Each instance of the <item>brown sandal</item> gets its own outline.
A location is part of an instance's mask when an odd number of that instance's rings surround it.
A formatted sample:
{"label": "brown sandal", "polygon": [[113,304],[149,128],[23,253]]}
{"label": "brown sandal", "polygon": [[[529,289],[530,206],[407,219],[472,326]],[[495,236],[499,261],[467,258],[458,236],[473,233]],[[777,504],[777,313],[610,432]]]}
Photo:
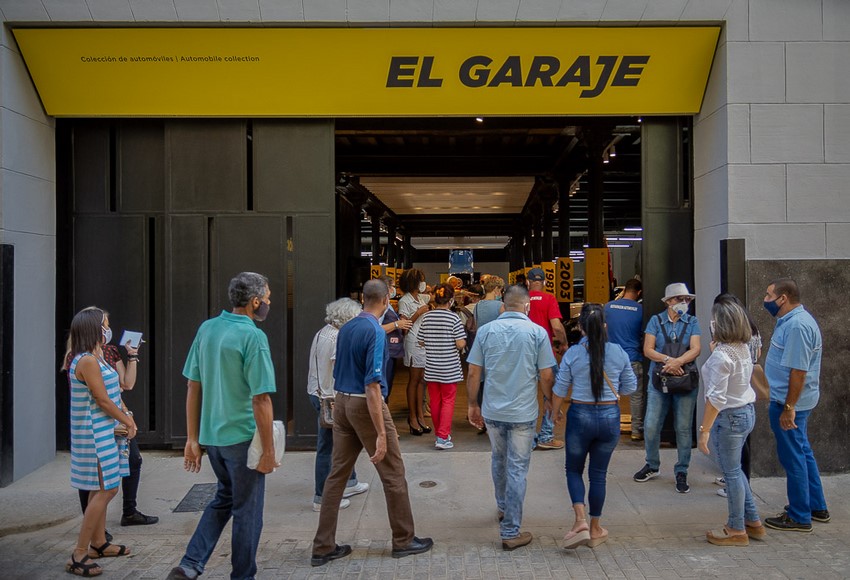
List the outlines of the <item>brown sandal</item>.
{"label": "brown sandal", "polygon": [[71,558],[71,563],[65,565],[66,572],[83,577],[92,577],[101,575],[103,571],[100,565],[96,563],[88,564],[85,563],[91,559],[88,555],[84,556],[79,562],[74,558],[74,554],[72,551]]}
{"label": "brown sandal", "polygon": [[118,557],[128,555],[130,552],[126,545],[115,545],[118,549],[118,552],[114,553],[106,553],[106,550],[114,544],[107,541],[106,543],[99,547],[92,546],[91,544],[90,549],[95,551],[97,555],[92,555],[90,551],[88,556],[93,559],[105,557]]}

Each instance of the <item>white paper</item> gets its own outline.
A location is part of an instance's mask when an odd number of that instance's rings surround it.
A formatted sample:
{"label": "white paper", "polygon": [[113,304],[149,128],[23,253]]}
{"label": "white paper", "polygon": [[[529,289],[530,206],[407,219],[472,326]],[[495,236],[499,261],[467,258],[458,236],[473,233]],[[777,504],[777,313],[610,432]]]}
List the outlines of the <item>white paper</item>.
{"label": "white paper", "polygon": [[121,346],[127,345],[128,341],[130,342],[130,346],[135,349],[139,348],[140,343],[142,339],[142,332],[131,331],[125,330],[122,335],[120,342]]}

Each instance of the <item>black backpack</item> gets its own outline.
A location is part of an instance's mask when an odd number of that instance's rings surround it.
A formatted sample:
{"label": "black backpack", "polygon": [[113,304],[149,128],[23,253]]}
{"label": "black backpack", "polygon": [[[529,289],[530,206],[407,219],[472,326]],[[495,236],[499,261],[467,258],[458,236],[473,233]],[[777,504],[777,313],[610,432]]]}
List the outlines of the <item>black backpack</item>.
{"label": "black backpack", "polygon": [[[682,367],[684,374],[680,376],[661,372],[662,364],[656,363],[655,370],[652,377],[652,383],[655,388],[665,394],[681,394],[688,393],[699,387],[699,369],[693,360]],[[676,358],[682,355],[689,349],[689,345],[683,344],[678,336],[673,340],[667,333],[661,313],[658,316],[662,331],[665,337],[665,343],[661,350],[662,353],[672,358]],[[685,329],[692,323],[688,322]]]}

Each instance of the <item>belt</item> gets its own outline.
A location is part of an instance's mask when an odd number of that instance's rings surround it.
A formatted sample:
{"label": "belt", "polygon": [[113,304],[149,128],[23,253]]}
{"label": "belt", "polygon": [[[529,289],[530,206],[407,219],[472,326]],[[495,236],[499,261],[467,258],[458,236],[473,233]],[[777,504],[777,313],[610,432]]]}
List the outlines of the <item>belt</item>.
{"label": "belt", "polygon": [[589,402],[587,402],[574,400],[570,402],[574,403],[572,404],[591,405],[615,405],[619,403],[616,401]]}
{"label": "belt", "polygon": [[338,395],[347,396],[345,397],[367,398],[366,394],[353,393],[337,392]]}

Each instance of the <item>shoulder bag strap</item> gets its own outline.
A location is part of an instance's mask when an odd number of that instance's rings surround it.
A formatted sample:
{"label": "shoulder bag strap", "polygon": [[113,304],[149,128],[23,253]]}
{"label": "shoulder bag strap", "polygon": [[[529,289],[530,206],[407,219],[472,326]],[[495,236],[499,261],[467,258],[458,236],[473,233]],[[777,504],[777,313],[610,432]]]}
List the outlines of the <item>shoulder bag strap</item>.
{"label": "shoulder bag strap", "polygon": [[668,333],[663,320],[662,316],[659,312],[658,317],[659,323],[663,334],[664,334],[666,341],[671,344],[678,342],[678,336],[677,340],[673,340]]}

